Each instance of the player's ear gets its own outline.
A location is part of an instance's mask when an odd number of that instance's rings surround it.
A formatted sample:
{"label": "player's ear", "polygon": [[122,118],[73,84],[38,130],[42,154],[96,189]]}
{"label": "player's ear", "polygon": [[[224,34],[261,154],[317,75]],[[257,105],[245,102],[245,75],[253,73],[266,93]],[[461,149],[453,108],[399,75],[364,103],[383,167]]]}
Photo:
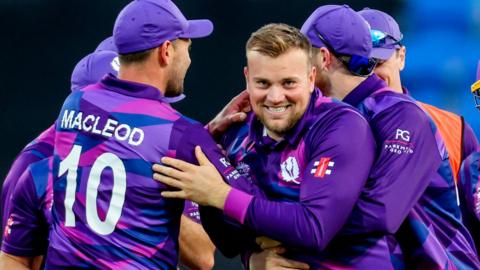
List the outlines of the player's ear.
{"label": "player's ear", "polygon": [[318,60],[317,66],[321,69],[328,69],[330,66],[332,62],[332,56],[330,52],[327,48],[323,47],[319,49],[319,52],[317,56],[317,62]]}
{"label": "player's ear", "polygon": [[399,49],[398,48],[399,66],[399,70],[401,71],[403,70],[405,66],[406,52],[406,48],[407,47],[403,46]]}
{"label": "player's ear", "polygon": [[315,66],[312,65],[311,68],[308,78],[308,82],[310,86],[310,93],[313,92],[315,85],[316,74],[317,70]]}
{"label": "player's ear", "polygon": [[244,72],[246,87],[247,91],[249,91],[249,85],[248,81],[249,82],[248,78],[249,74],[248,70],[248,66],[245,66],[244,68]]}
{"label": "player's ear", "polygon": [[162,45],[157,48],[158,49],[157,53],[160,64],[163,66],[167,65],[171,63],[173,54],[173,49],[174,51],[173,45],[171,41],[167,40]]}

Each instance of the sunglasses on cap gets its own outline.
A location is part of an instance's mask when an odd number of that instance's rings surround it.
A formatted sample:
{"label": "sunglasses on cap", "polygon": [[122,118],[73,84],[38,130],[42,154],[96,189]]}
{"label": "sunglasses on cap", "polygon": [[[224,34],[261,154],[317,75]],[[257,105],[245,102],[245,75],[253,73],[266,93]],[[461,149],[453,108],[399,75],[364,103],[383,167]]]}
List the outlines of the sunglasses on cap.
{"label": "sunglasses on cap", "polygon": [[337,53],[329,43],[325,39],[322,35],[317,32],[318,37],[325,45],[330,52],[341,62],[346,66],[349,71],[355,75],[364,77],[370,75],[373,71],[377,63],[375,59],[361,56],[357,55],[352,55]]}
{"label": "sunglasses on cap", "polygon": [[392,46],[397,45],[402,46],[401,40],[403,39],[403,34],[398,40],[389,34],[379,30],[375,30],[371,29],[370,32],[372,40],[372,46],[375,48],[383,47],[388,46]]}
{"label": "sunglasses on cap", "polygon": [[471,86],[471,91],[474,97],[475,107],[478,109],[480,109],[480,80],[478,80],[473,84]]}

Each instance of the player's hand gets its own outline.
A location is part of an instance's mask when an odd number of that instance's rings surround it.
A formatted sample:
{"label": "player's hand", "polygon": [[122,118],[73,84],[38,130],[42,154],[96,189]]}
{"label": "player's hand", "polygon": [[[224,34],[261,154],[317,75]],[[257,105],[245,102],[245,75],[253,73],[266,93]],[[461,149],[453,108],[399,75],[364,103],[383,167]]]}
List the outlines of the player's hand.
{"label": "player's hand", "polygon": [[249,268],[252,270],[269,270],[276,269],[274,270],[287,269],[298,269],[305,270],[309,269],[309,265],[305,263],[293,260],[287,259],[281,256],[286,250],[282,247],[275,247],[277,248],[268,249],[263,251],[259,253],[254,253],[250,256],[249,261]]}
{"label": "player's hand", "polygon": [[165,191],[160,194],[167,198],[177,198],[190,200],[203,205],[216,207],[223,210],[224,204],[231,187],[225,183],[215,167],[208,159],[202,151],[200,147],[196,145],[195,153],[199,166],[177,159],[166,157],[161,158],[163,165],[157,164],[153,165],[154,174],[152,178],[178,190],[174,191]]}
{"label": "player's hand", "polygon": [[246,113],[250,111],[251,109],[248,92],[245,90],[236,96],[223,108],[221,112],[217,114],[215,118],[208,123],[208,130],[211,135],[215,138],[220,137],[228,128],[230,126],[235,123],[244,121],[246,118]]}
{"label": "player's hand", "polygon": [[263,250],[281,246],[282,244],[281,242],[274,240],[265,236],[261,236],[256,238],[256,242]]}

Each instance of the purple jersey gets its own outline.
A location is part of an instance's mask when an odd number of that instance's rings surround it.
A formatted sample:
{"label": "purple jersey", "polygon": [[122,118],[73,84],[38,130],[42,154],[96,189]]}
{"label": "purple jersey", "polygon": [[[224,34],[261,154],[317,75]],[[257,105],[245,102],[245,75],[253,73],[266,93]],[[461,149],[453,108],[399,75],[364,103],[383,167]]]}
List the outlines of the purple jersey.
{"label": "purple jersey", "polygon": [[403,254],[405,267],[419,269],[479,269],[480,265],[476,256],[471,237],[461,221],[460,210],[457,204],[457,195],[450,165],[444,143],[433,122],[411,97],[389,91],[383,81],[377,75],[372,75],[349,94],[344,101],[358,108],[370,123],[380,150],[370,175],[371,187],[367,190],[368,200],[360,199],[354,212],[362,219],[352,215],[353,223],[360,227],[383,231],[394,232]]}
{"label": "purple jersey", "polygon": [[165,199],[159,194],[170,188],[152,179],[152,165],[165,156],[175,157],[195,164],[194,147],[199,144],[226,179],[232,176],[233,168],[222,163],[223,157],[219,148],[201,125],[183,116],[171,107],[172,98],[164,98],[158,89],[147,85],[120,80],[109,74],[98,83],[73,93],[66,99],[59,116],[55,141],[53,169],[54,201],[52,212],[53,221],[50,238],[46,267],[50,269],[91,268],[126,269],[176,269],[178,257],[178,236],[180,216],[184,207],[184,200]]}
{"label": "purple jersey", "polygon": [[201,223],[199,210],[199,206],[197,203],[190,201],[186,200],[185,203],[183,214],[184,215],[189,218],[193,221],[199,224]]}
{"label": "purple jersey", "polygon": [[53,124],[24,148],[16,158],[9,171],[4,181],[2,191],[0,204],[1,203],[3,211],[2,220],[2,229],[6,224],[8,219],[11,206],[11,202],[10,198],[12,195],[18,180],[27,167],[33,163],[39,161],[52,155],[53,153],[53,147],[55,132],[55,128]]}
{"label": "purple jersey", "polygon": [[50,172],[52,160],[47,158],[34,163],[27,168],[18,180],[11,198],[12,206],[8,213],[9,217],[4,230],[4,237],[2,245],[2,251],[11,255],[32,257],[45,254],[48,244],[48,240],[49,225],[51,222],[51,209],[53,197],[52,184],[52,178]]}
{"label": "purple jersey", "polygon": [[480,246],[480,152],[474,152],[463,161],[459,177],[459,190],[461,202],[463,220],[472,235],[478,249]]}
{"label": "purple jersey", "polygon": [[[363,117],[350,106],[321,96],[320,91],[315,90],[305,114],[299,121],[285,136],[284,140],[277,142],[269,138],[265,133],[263,125],[251,113],[246,124],[230,129],[224,137],[223,144],[230,159],[239,172],[261,189],[266,197],[253,196],[233,188],[225,202],[225,213],[258,236],[266,236],[279,241],[289,249],[287,257],[308,262],[313,269],[333,267],[342,268],[357,267],[370,268],[375,267],[388,269],[391,265],[387,245],[383,236],[373,238],[363,237],[347,244],[341,242],[335,237],[347,220],[364,186],[375,152],[374,142],[369,126]],[[207,224],[206,228],[215,240],[220,232],[209,229]],[[375,252],[370,252],[362,246],[368,241],[368,247],[375,246]],[[256,248],[251,246],[239,252],[252,252]],[[238,241],[231,241],[230,245],[239,245]],[[337,256],[335,252],[343,252]],[[210,222],[205,218],[204,222]]]}

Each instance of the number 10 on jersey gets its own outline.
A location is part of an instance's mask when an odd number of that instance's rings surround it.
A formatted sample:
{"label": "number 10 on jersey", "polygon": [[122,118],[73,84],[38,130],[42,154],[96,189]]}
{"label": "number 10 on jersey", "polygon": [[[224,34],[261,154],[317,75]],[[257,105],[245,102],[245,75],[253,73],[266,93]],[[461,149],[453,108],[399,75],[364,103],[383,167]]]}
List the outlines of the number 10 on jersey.
{"label": "number 10 on jersey", "polygon": [[[126,183],[126,174],[125,167],[121,159],[113,153],[106,152],[99,156],[92,165],[87,181],[86,198],[86,218],[88,225],[92,230],[101,235],[109,235],[114,231],[115,227],[119,220],[125,199]],[[60,177],[67,173],[66,180],[66,187],[64,204],[65,208],[65,227],[75,227],[75,216],[73,211],[73,207],[76,198],[77,180],[77,172],[81,154],[82,146],[75,144],[70,152],[64,160],[60,162],[58,177]],[[113,175],[113,186],[111,198],[105,219],[103,222],[98,215],[97,202],[98,189],[101,179],[102,172],[108,167],[111,168]]]}

